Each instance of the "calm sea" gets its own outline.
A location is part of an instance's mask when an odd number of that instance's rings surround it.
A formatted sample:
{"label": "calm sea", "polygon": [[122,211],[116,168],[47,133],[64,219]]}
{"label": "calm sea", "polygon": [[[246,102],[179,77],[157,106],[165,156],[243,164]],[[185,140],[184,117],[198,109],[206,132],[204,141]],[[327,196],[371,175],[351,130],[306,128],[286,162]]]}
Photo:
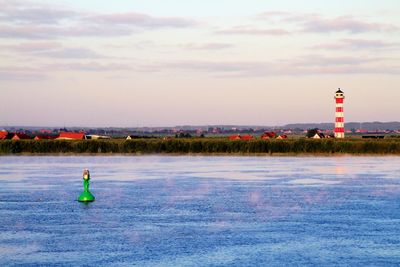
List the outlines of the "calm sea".
{"label": "calm sea", "polygon": [[[70,156],[44,157],[16,156],[12,157],[0,157],[0,266],[26,265],[55,266],[133,266],[342,266],[400,266],[400,157],[226,157],[152,156]],[[85,167],[91,170],[91,189],[97,201],[84,205],[76,201],[82,189],[82,171]]]}

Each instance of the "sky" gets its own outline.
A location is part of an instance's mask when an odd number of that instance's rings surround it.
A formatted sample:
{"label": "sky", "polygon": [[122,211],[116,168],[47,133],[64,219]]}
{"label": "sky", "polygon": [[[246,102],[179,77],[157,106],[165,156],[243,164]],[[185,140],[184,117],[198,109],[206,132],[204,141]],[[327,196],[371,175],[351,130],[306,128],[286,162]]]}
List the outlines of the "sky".
{"label": "sky", "polygon": [[350,1],[304,0],[246,0],[114,0],[70,0],[26,1],[0,0],[0,125],[44,126],[132,127],[190,125],[257,125],[276,126],[290,123],[333,122],[335,113],[334,92],[340,87],[345,93],[345,121],[400,121],[400,3],[395,0],[354,0]]}

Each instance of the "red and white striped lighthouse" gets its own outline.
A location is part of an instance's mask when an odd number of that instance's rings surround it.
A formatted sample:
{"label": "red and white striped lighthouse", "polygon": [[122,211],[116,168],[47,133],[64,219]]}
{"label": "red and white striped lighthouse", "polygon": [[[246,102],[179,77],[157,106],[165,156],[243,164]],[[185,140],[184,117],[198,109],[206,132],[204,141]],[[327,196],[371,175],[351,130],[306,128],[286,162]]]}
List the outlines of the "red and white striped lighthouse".
{"label": "red and white striped lighthouse", "polygon": [[344,111],[343,107],[344,101],[344,94],[339,88],[337,92],[335,93],[336,107],[336,111],[335,128],[334,132],[335,138],[344,138],[345,133],[344,122]]}

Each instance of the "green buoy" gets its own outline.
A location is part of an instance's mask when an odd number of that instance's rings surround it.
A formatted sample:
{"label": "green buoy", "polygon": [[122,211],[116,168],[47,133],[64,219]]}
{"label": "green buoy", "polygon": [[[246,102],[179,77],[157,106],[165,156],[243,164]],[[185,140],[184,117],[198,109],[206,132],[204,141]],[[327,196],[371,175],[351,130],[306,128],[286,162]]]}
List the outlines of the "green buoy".
{"label": "green buoy", "polygon": [[95,198],[91,192],[89,190],[89,185],[90,175],[89,170],[85,169],[83,173],[83,182],[84,190],[80,195],[78,199],[79,202],[92,202],[96,199]]}

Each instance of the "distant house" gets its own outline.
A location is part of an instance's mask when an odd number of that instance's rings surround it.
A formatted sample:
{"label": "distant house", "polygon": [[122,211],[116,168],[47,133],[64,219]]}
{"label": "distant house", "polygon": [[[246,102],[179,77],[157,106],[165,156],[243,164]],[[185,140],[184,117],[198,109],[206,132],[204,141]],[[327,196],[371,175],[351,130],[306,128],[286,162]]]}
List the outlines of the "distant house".
{"label": "distant house", "polygon": [[261,139],[267,139],[274,138],[278,135],[274,132],[265,132],[261,137]]}
{"label": "distant house", "polygon": [[57,138],[55,136],[47,135],[39,134],[41,135],[36,135],[33,139],[37,141],[40,140],[49,140]]}
{"label": "distant house", "polygon": [[86,139],[86,137],[84,133],[68,132],[60,132],[59,137],[55,138],[58,140],[81,140]]}
{"label": "distant house", "polygon": [[251,135],[245,135],[235,134],[237,135],[233,135],[229,136],[229,139],[232,140],[252,140],[254,137]]}
{"label": "distant house", "polygon": [[2,140],[7,139],[8,133],[7,131],[0,131],[0,140]]}
{"label": "distant house", "polygon": [[229,139],[232,140],[240,140],[241,138],[240,134],[235,134],[237,135],[233,135],[229,136]]}
{"label": "distant house", "polygon": [[312,137],[310,138],[316,139],[320,139],[325,138],[325,135],[322,133],[317,133]]}
{"label": "distant house", "polygon": [[286,136],[288,135],[279,135],[276,139],[281,140],[289,138]]}
{"label": "distant house", "polygon": [[254,138],[253,135],[244,135],[239,138],[242,140],[252,140]]}
{"label": "distant house", "polygon": [[27,135],[23,133],[15,133],[11,139],[12,140],[18,140],[29,139],[31,138]]}
{"label": "distant house", "polygon": [[11,140],[15,135],[15,133],[5,132],[7,131],[1,131],[0,134],[0,140]]}

